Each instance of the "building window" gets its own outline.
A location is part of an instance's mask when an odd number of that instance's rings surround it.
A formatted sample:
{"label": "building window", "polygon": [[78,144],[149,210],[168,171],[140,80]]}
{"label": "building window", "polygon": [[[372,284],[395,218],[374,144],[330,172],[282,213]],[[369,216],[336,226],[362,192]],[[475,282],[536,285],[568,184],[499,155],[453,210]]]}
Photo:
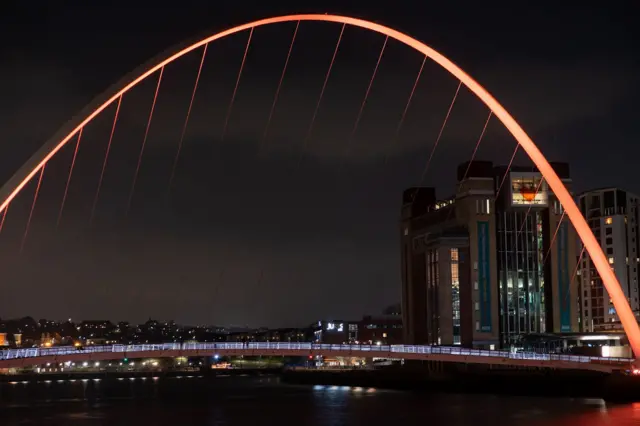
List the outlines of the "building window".
{"label": "building window", "polygon": [[611,217],[607,217],[605,220],[605,222],[607,225],[611,225],[612,223],[612,219]]}
{"label": "building window", "polygon": [[480,330],[480,322],[478,321],[476,321],[475,326],[475,330],[478,331]]}
{"label": "building window", "polygon": [[612,243],[612,237],[607,237],[606,239],[606,243],[607,245],[611,245]]}
{"label": "building window", "polygon": [[479,302],[475,302],[475,310],[478,311],[479,311]]}
{"label": "building window", "polygon": [[612,233],[612,228],[608,227],[606,227],[605,230],[605,235],[611,235]]}
{"label": "building window", "polygon": [[608,260],[610,264],[614,264],[614,259],[613,257],[609,257]]}
{"label": "building window", "polygon": [[461,318],[460,311],[460,291],[459,268],[459,252],[458,248],[450,248],[451,276],[452,306],[453,332],[453,338],[454,342],[460,342],[460,322]]}
{"label": "building window", "polygon": [[409,232],[408,228],[404,228],[404,236],[408,236]]}
{"label": "building window", "polygon": [[490,203],[491,203],[490,199],[485,199],[483,200],[476,200],[476,214],[490,214],[491,209],[490,207]]}

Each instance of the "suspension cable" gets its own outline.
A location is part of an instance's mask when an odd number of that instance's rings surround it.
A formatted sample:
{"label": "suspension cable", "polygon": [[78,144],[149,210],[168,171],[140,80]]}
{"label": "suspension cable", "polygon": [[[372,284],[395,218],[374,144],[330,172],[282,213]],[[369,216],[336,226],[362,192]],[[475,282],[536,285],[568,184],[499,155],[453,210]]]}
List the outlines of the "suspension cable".
{"label": "suspension cable", "polygon": [[[462,178],[458,186],[457,192],[460,192],[465,181],[467,177],[480,145],[483,139],[485,134],[493,112],[490,109],[490,111],[472,153],[472,155]],[[454,209],[450,208],[445,221],[446,223],[449,219]]]}
{"label": "suspension cable", "polygon": [[[527,210],[520,227],[518,232],[517,233],[516,238],[518,238],[521,234],[522,233],[526,223],[526,221],[532,209],[533,205],[534,204],[530,204]],[[534,193],[534,200],[537,195],[544,181],[544,177],[542,176],[539,183],[538,184]]]}
{"label": "suspension cable", "polygon": [[73,172],[82,136],[83,130],[85,128],[81,128],[78,133],[77,141],[75,147],[69,172],[66,183],[61,204],[58,215],[56,225],[56,229],[59,225],[62,217],[65,204],[67,197],[70,184],[72,177]]}
{"label": "suspension cable", "polygon": [[139,154],[138,159],[137,165],[135,171],[132,184],[130,191],[126,209],[125,216],[127,216],[131,207],[132,201],[143,156],[145,147],[147,140],[152,119],[156,104],[164,70],[164,65],[160,70],[152,104],[148,118],[143,140]]}
{"label": "suspension cable", "polygon": [[346,25],[347,24],[343,24],[334,50],[330,64],[325,77],[318,101],[317,101],[315,109],[307,132],[303,141],[303,145],[299,155],[297,164],[297,168],[299,168],[301,163],[303,154],[308,144],[311,134],[319,109],[321,103],[323,98],[327,83],[331,74],[334,63],[339,49]]}
{"label": "suspension cable", "polygon": [[89,223],[92,224],[95,215],[95,211],[97,206],[102,185],[106,168],[108,161],[112,143],[115,131],[120,109],[122,100],[122,95],[120,95],[118,99],[117,105],[112,126],[103,162],[99,180],[95,196],[93,201],[92,206]]}
{"label": "suspension cable", "polygon": [[293,35],[286,58],[280,78],[274,97],[270,110],[266,125],[263,134],[260,145],[261,150],[266,140],[267,136],[275,109],[277,101],[278,100],[282,85],[288,66],[293,47],[295,42],[298,31],[300,25],[300,21],[297,21],[295,29]]}
{"label": "suspension cable", "polygon": [[349,155],[352,143],[356,133],[366,104],[373,84],[379,68],[380,63],[384,54],[389,38],[390,37],[386,36],[378,57],[374,70],[372,74],[362,102],[357,116],[353,127],[348,140],[347,145],[345,149],[345,156]]}
{"label": "suspension cable", "polygon": [[563,304],[566,304],[567,300],[566,299],[568,298],[575,279],[577,277],[577,273],[579,269],[584,255],[587,248],[583,245],[582,249],[577,261],[576,266],[574,269],[571,280],[569,284],[569,290],[565,296],[565,299]]}
{"label": "suspension cable", "polygon": [[[425,179],[428,171],[436,149],[439,143],[449,118],[452,110],[457,98],[462,85],[462,81],[460,80],[443,122],[433,147],[431,151],[426,164],[422,172],[418,187],[422,185]],[[418,191],[415,191],[412,202],[415,201]]]}
{"label": "suspension cable", "polygon": [[467,177],[480,145],[482,141],[493,113],[494,112],[490,110],[487,118],[479,137],[472,153],[471,159],[468,163],[467,167],[461,180],[458,189],[458,193],[461,189],[464,181]]}
{"label": "suspension cable", "polygon": [[[413,98],[424,68],[426,61],[429,57],[425,56],[422,62],[415,80],[413,86],[402,114],[396,129],[394,136],[392,140],[392,145],[395,145],[399,138],[402,127],[404,123],[405,119]],[[389,154],[385,153],[383,162],[385,165],[388,159],[388,155]]]}
{"label": "suspension cable", "polygon": [[511,168],[516,155],[521,144],[517,143],[513,153],[503,176],[500,183],[497,191],[496,192],[495,198],[497,199],[499,195],[507,177]]}
{"label": "suspension cable", "polygon": [[546,254],[543,259],[543,267],[546,263],[546,261],[555,242],[558,232],[566,214],[566,212],[563,208],[563,211],[559,221],[549,245],[549,247]]}
{"label": "suspension cable", "polygon": [[40,173],[38,180],[31,207],[24,233],[22,239],[19,252],[22,253],[24,248],[30,227],[38,196],[41,186],[43,178],[45,168],[46,164],[43,164],[41,168]]}
{"label": "suspension cable", "polygon": [[244,52],[244,53],[240,68],[237,76],[235,85],[225,118],[224,124],[221,137],[221,141],[223,141],[225,136],[227,127],[239,85],[241,77],[247,56],[252,38],[254,27],[251,27],[249,35]]}
{"label": "suspension cable", "polygon": [[172,166],[167,192],[170,193],[175,174],[185,137],[194,101],[197,90],[207,51],[208,44],[205,44],[200,62],[191,96],[181,134],[178,144],[176,154]]}
{"label": "suspension cable", "polygon": [[2,232],[7,214],[8,209],[10,205],[10,204],[6,206],[8,207],[4,209],[2,213],[2,218],[0,221],[0,233]]}

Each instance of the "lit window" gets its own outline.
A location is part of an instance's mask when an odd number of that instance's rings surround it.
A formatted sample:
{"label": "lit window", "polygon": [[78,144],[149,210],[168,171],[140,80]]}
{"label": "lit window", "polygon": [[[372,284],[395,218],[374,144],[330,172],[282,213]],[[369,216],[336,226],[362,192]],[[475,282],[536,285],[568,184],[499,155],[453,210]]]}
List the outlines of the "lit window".
{"label": "lit window", "polygon": [[478,321],[476,321],[475,326],[476,331],[479,331],[480,329],[480,322]]}
{"label": "lit window", "polygon": [[475,310],[478,311],[479,309],[479,302],[475,302]]}
{"label": "lit window", "polygon": [[614,264],[614,259],[613,257],[609,257],[609,259],[608,259],[610,264]]}
{"label": "lit window", "polygon": [[607,217],[605,220],[605,222],[607,225],[611,225],[612,223],[612,219],[611,217]]}
{"label": "lit window", "polygon": [[490,201],[488,198],[486,201],[486,213],[489,214],[490,214]]}
{"label": "lit window", "polygon": [[383,338],[387,338],[387,333],[383,333]]}
{"label": "lit window", "polygon": [[451,248],[450,252],[451,254],[451,261],[458,261],[459,259],[458,253],[458,249],[456,248]]}
{"label": "lit window", "polygon": [[404,228],[404,234],[406,237],[409,233],[409,232],[408,228]]}

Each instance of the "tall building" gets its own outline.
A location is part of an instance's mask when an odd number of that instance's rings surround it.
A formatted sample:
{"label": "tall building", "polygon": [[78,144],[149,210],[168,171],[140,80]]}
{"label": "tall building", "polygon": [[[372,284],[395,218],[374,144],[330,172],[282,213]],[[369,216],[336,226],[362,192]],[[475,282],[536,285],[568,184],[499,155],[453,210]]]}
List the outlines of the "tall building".
{"label": "tall building", "polygon": [[[491,162],[476,161],[459,165],[457,173],[458,183],[455,197],[437,201],[434,188],[412,188],[404,191],[401,223],[403,300],[402,309],[405,343],[457,345],[488,349],[517,345],[522,335],[530,333],[569,332],[578,330],[578,314],[575,308],[577,289],[570,282],[576,263],[576,242],[575,233],[556,198],[548,189],[540,173],[530,167],[494,167]],[[556,163],[553,167],[567,186],[571,185],[568,164]]]}
{"label": "tall building", "polygon": [[[619,282],[634,312],[638,315],[640,307],[638,289],[638,271],[640,259],[640,235],[638,235],[639,207],[640,201],[639,196],[617,188],[606,188],[586,192],[578,196],[580,208],[595,236],[600,243]],[[580,265],[580,321],[581,331],[590,332],[608,330],[623,330],[619,319],[601,279],[586,251]]]}

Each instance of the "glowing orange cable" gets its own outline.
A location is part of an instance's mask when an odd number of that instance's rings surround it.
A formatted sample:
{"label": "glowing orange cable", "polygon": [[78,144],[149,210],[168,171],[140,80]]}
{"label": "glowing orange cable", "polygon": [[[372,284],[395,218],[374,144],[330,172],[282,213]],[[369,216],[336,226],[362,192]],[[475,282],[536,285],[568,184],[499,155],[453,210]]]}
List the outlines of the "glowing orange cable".
{"label": "glowing orange cable", "polygon": [[235,85],[225,118],[224,124],[222,132],[221,141],[223,141],[225,136],[226,131],[236,95],[247,56],[249,49],[251,41],[254,28],[252,27],[249,34],[240,68],[237,77]]}
{"label": "glowing orange cable", "polygon": [[[465,181],[467,177],[480,145],[484,137],[487,128],[489,123],[492,116],[492,111],[490,111],[479,137],[476,143],[470,159],[467,165],[467,167],[460,182],[458,186],[457,192],[460,192]],[[445,222],[449,220],[452,213],[454,209],[450,208],[446,218]]]}
{"label": "glowing orange cable", "polygon": [[105,154],[96,193],[93,200],[89,223],[91,224],[93,221],[102,185],[107,164],[111,148],[113,138],[115,131],[120,109],[121,104],[122,100],[122,95],[120,95],[118,99],[117,105],[112,126]]}
{"label": "glowing orange cable", "polygon": [[[516,235],[516,240],[522,232],[526,224],[526,221],[532,209],[533,205],[534,204],[529,204],[528,208],[525,215],[520,227],[519,230]],[[537,195],[544,181],[544,177],[543,176],[540,180],[539,184],[538,184],[534,193],[534,200]]]}
{"label": "glowing orange cable", "polygon": [[30,211],[25,229],[22,239],[20,247],[20,253],[22,253],[25,245],[29,230],[33,215],[36,204],[38,197],[39,192],[43,178],[45,167],[44,164],[40,170],[40,174],[38,179],[36,188]]}
{"label": "glowing orange cable", "polygon": [[271,107],[270,111],[261,142],[261,148],[266,140],[267,135],[274,112],[281,88],[287,69],[290,58],[292,51],[296,38],[298,32],[300,21],[297,21],[296,25],[286,58],[284,65]]}
{"label": "glowing orange cable", "polygon": [[201,74],[207,51],[208,44],[205,44],[202,55],[197,74],[194,85],[185,120],[182,130],[180,138],[178,144],[177,151],[173,162],[168,186],[168,194],[171,190],[171,187],[174,179],[176,170],[180,155],[189,120],[193,105],[199,82]]}
{"label": "glowing orange cable", "polygon": [[138,158],[138,160],[134,174],[133,179],[132,185],[130,191],[126,209],[125,216],[128,215],[131,205],[139,172],[150,127],[157,100],[160,87],[163,75],[164,67],[162,67],[159,74],[152,104],[148,118],[142,143]]}
{"label": "glowing orange cable", "polygon": [[[585,247],[583,246],[577,262],[573,272],[571,280],[569,284],[569,290],[570,290],[573,285],[573,283],[575,279],[585,252]],[[569,297],[570,291],[568,291],[565,297],[564,303],[566,303],[566,299]]]}
{"label": "glowing orange cable", "polygon": [[88,106],[86,115],[78,116],[53,137],[20,168],[8,182],[0,188],[0,212],[4,211],[12,201],[56,153],[72,139],[80,130],[120,97],[161,68],[203,45],[251,28],[286,22],[305,21],[331,22],[363,28],[391,37],[427,56],[456,78],[464,83],[467,88],[492,110],[495,116],[515,138],[545,178],[550,189],[556,196],[563,207],[582,241],[610,296],[635,355],[640,357],[640,327],[616,276],[610,267],[607,258],[575,201],[551,165],[534,142],[509,112],[480,84],[448,58],[424,43],[404,33],[376,23],[352,17],[324,14],[294,14],[263,19],[234,27],[214,34],[188,46],[173,50],[163,59],[142,67],[134,74],[111,88],[103,95],[95,100]]}
{"label": "glowing orange cable", "polygon": [[469,172],[471,166],[474,160],[480,145],[481,141],[482,141],[489,123],[493,113],[490,111],[487,118],[473,151],[470,161],[468,163],[467,167],[458,187],[458,191],[460,191],[462,187],[463,183],[467,176]]}
{"label": "glowing orange cable", "polygon": [[562,214],[558,222],[557,226],[550,242],[549,247],[543,259],[542,265],[543,264],[544,266],[554,244],[561,225],[564,219],[566,213],[567,212],[563,210]]}
{"label": "glowing orange cable", "polygon": [[[415,93],[417,87],[421,77],[424,67],[428,58],[429,57],[425,56],[422,62],[415,80],[411,91],[404,109],[398,124],[392,141],[392,145],[396,145],[395,144],[399,138],[401,130],[405,120],[408,111]],[[385,154],[383,163],[387,163],[388,154]]]}
{"label": "glowing orange cable", "polygon": [[339,49],[346,25],[347,24],[343,24],[333,53],[331,61],[324,80],[323,85],[321,89],[319,98],[316,105],[308,130],[303,141],[303,145],[298,158],[298,168],[300,165],[301,160],[304,152],[308,144],[315,121],[322,101],[329,78],[331,74],[334,63]]}
{"label": "glowing orange cable", "polygon": [[8,212],[8,205],[7,208],[3,210],[2,214],[2,218],[0,221],[0,233],[2,232],[7,214]]}
{"label": "glowing orange cable", "polygon": [[506,180],[507,176],[508,176],[514,160],[520,146],[521,145],[517,144],[511,157],[507,167],[505,173],[502,178],[498,188],[496,192],[495,198],[497,199]]}
{"label": "glowing orange cable", "polygon": [[345,155],[348,155],[350,151],[351,145],[356,133],[367,101],[374,81],[381,61],[386,47],[390,37],[386,36],[382,47],[380,52],[373,72],[370,79],[364,98],[362,102],[351,133],[347,142],[347,145],[345,149]]}
{"label": "glowing orange cable", "polygon": [[[450,115],[462,85],[462,80],[460,80],[456,90],[453,98],[451,102],[446,115],[435,142],[433,147],[430,153],[429,157],[421,176],[419,186],[421,186],[425,179],[437,147],[440,141]],[[419,191],[415,191],[413,197],[414,201],[418,192]]]}
{"label": "glowing orange cable", "polygon": [[62,200],[56,224],[56,227],[58,227],[60,223],[62,216],[70,184],[80,144],[82,136],[83,129],[82,128],[78,134],[76,145],[74,151],[70,168],[64,191]]}

